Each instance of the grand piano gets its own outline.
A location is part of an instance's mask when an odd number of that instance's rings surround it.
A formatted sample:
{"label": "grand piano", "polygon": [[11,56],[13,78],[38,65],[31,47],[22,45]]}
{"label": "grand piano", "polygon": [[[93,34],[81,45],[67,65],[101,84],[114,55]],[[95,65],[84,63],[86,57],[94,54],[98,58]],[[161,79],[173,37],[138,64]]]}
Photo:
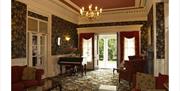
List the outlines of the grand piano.
{"label": "grand piano", "polygon": [[70,65],[74,67],[76,66],[81,70],[78,70],[82,73],[82,77],[84,72],[86,76],[86,64],[83,64],[83,57],[60,57],[58,61],[58,63],[60,66],[60,74],[62,74],[62,66],[64,65],[65,66]]}

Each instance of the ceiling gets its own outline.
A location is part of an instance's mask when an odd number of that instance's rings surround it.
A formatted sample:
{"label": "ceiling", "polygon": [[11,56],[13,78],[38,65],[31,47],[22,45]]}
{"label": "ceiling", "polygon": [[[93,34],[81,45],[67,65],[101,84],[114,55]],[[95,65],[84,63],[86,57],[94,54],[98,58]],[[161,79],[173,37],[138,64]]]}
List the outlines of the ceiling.
{"label": "ceiling", "polygon": [[89,6],[90,4],[98,6],[103,8],[104,9],[120,8],[127,7],[131,7],[135,6],[135,0],[69,0],[78,6],[80,7],[85,6]]}
{"label": "ceiling", "polygon": [[144,7],[146,0],[57,0],[63,3],[67,6],[78,12],[80,11],[78,10],[82,7],[86,7],[85,8],[89,6],[91,3],[94,7],[97,6],[101,8],[103,8],[103,12],[106,11],[110,11],[119,10],[124,9],[122,10],[127,9],[142,8],[143,5]]}

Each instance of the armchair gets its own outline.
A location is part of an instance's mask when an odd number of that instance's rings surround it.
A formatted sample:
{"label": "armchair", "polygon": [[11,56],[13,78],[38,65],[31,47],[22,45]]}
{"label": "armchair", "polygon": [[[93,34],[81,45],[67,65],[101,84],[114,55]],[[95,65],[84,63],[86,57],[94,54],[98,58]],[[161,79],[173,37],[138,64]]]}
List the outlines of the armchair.
{"label": "armchair", "polygon": [[133,78],[133,74],[136,74],[136,72],[145,72],[144,66],[145,64],[145,60],[141,59],[143,58],[139,58],[137,59],[132,59],[128,61],[125,61],[124,63],[124,67],[120,68],[119,73],[119,81],[122,79],[129,81],[129,84],[131,84]]}
{"label": "armchair", "polygon": [[133,79],[132,84],[133,82],[132,86],[132,90],[130,91],[168,91],[168,87],[165,86],[165,84],[168,85],[168,77],[169,79],[168,75],[160,74],[160,72],[158,77],[155,77],[151,74],[141,73],[137,72],[137,73],[133,75]]}
{"label": "armchair", "polygon": [[12,81],[11,83],[12,89],[12,91],[23,91],[28,88],[35,86],[39,86],[43,85],[42,74],[43,76],[44,70],[40,69],[35,69],[35,73],[34,71],[35,74],[34,79],[29,80],[25,80],[23,76],[24,69],[28,68],[26,67],[28,66],[12,66],[11,77]]}

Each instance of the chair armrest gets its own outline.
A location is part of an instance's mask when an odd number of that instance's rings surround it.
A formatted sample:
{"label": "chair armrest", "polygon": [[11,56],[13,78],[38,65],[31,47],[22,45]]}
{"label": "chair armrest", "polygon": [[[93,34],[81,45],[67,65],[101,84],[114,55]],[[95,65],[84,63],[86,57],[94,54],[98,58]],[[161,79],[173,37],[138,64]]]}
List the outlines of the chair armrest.
{"label": "chair armrest", "polygon": [[42,75],[44,74],[44,70],[42,69],[36,69],[36,80],[40,80],[38,81],[42,80]]}

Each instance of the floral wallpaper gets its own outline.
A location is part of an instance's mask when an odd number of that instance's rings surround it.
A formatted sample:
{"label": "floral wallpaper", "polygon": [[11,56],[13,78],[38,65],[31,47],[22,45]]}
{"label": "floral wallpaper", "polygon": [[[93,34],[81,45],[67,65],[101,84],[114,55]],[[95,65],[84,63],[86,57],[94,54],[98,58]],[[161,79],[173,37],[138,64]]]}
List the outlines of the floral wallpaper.
{"label": "floral wallpaper", "polygon": [[[51,43],[52,41],[51,45],[52,43],[51,49],[52,47],[52,55],[65,54],[66,54],[68,50],[67,49],[73,48],[77,48],[78,46],[78,39],[77,28],[76,30],[77,26],[77,25],[68,21],[62,19],[54,15],[52,15],[52,36],[50,37],[52,37],[51,41],[52,39]],[[57,41],[58,41],[58,37],[62,38],[61,39],[60,42],[60,46],[58,46]],[[65,40],[66,35],[67,36],[71,38],[69,41]]]}
{"label": "floral wallpaper", "polygon": [[141,54],[145,54],[146,50],[147,50],[148,42],[148,28],[147,30],[148,26],[146,22],[141,28]]}
{"label": "floral wallpaper", "polygon": [[157,59],[160,59],[165,58],[165,28],[164,13],[164,3],[160,2],[162,3],[157,3],[156,6],[156,55]]}
{"label": "floral wallpaper", "polygon": [[23,3],[13,0],[12,1],[12,10],[11,19],[12,17],[11,23],[12,21],[11,26],[12,26],[11,35],[11,42],[12,44],[11,43],[12,49],[11,47],[12,53],[12,58],[22,58],[26,57],[26,16],[27,6]]}
{"label": "floral wallpaper", "polygon": [[[153,41],[154,37],[153,32],[154,34],[153,25],[153,8],[152,6],[149,12],[147,17],[147,21],[141,28],[141,52],[142,54],[146,54],[147,51],[150,46],[152,47],[153,47],[154,42]],[[148,45],[148,40],[152,41],[151,42],[151,43],[152,44]],[[149,38],[150,38],[152,39],[148,39],[148,37],[149,36],[148,33],[149,31],[150,33],[150,37]]]}

